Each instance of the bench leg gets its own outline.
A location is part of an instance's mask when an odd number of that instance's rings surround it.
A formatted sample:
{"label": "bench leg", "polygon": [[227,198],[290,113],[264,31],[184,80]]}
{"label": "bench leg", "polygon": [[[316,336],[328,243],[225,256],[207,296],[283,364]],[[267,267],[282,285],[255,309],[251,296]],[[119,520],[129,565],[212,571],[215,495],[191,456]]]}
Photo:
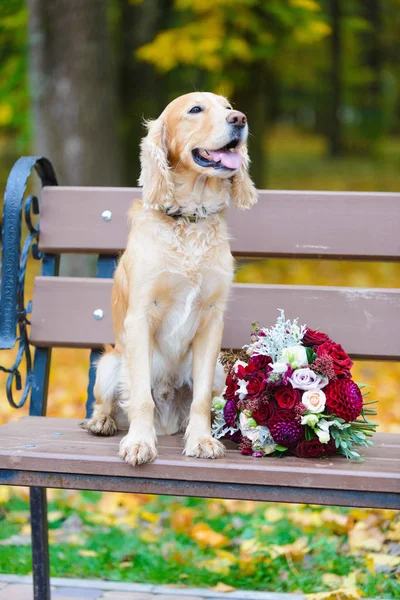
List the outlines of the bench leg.
{"label": "bench leg", "polygon": [[34,487],[30,487],[30,506],[32,537],[32,565],[34,596],[34,600],[50,600],[50,582],[49,559],[48,534],[47,505],[46,488]]}

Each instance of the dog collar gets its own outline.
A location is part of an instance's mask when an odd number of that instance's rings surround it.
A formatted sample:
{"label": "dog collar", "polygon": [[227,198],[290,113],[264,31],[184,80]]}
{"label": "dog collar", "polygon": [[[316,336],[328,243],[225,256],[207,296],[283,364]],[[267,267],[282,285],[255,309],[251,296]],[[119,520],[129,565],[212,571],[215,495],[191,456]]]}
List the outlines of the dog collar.
{"label": "dog collar", "polygon": [[199,214],[192,214],[188,215],[184,214],[180,211],[172,212],[174,213],[168,212],[168,209],[162,208],[161,210],[165,215],[170,217],[176,220],[179,219],[184,219],[192,223],[198,222],[198,221],[206,219],[209,215],[208,213],[205,213],[201,215]]}

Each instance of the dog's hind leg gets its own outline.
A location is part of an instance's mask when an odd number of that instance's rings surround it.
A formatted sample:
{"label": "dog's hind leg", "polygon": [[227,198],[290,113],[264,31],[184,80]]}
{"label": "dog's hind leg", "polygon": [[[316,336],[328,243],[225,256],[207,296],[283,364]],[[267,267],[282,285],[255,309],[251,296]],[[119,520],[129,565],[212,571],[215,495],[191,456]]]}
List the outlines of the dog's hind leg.
{"label": "dog's hind leg", "polygon": [[91,434],[101,436],[111,436],[116,434],[117,430],[117,425],[115,419],[115,414],[117,399],[117,390],[119,383],[121,356],[116,352],[110,348],[106,348],[106,352],[102,356],[97,365],[96,376],[96,380],[94,388],[94,394],[96,401],[93,414],[91,418],[81,424],[81,427],[89,431]]}

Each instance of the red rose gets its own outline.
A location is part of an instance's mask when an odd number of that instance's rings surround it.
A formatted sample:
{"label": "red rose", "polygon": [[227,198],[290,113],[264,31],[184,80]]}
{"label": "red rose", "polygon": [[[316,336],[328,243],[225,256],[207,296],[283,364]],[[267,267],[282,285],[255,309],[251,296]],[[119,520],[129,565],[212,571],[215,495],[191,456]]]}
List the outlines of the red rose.
{"label": "red rose", "polygon": [[302,458],[318,458],[325,455],[325,445],[320,442],[317,437],[311,440],[305,440],[299,443],[296,448],[295,451],[296,456]]}
{"label": "red rose", "polygon": [[248,396],[259,397],[265,389],[267,384],[266,385],[265,375],[261,370],[252,376],[248,378],[247,393]]}
{"label": "red rose", "polygon": [[307,326],[305,334],[302,340],[303,346],[310,347],[319,346],[326,342],[331,341],[328,335],[322,332],[310,329]]}
{"label": "red rose", "polygon": [[234,399],[236,398],[235,393],[238,388],[238,386],[236,380],[230,375],[229,374],[226,380],[226,388],[225,393],[224,395],[227,400]]}
{"label": "red rose", "polygon": [[275,399],[280,408],[287,409],[292,409],[299,403],[301,399],[301,395],[299,390],[293,388],[288,386],[281,386],[276,389],[274,395],[275,395]]}
{"label": "red rose", "polygon": [[340,376],[349,377],[350,375],[350,371],[354,363],[346,353],[340,344],[338,344],[328,341],[320,345],[317,349],[317,357],[328,356],[332,359],[333,363],[333,368],[336,375]]}
{"label": "red rose", "polygon": [[266,425],[269,420],[274,414],[276,409],[273,403],[268,400],[262,400],[259,405],[257,409],[252,411],[252,417],[254,418],[258,425]]}
{"label": "red rose", "polygon": [[256,355],[251,357],[250,361],[249,366],[251,365],[257,371],[261,370],[265,371],[268,365],[272,363],[272,359],[268,356],[259,354],[261,355]]}

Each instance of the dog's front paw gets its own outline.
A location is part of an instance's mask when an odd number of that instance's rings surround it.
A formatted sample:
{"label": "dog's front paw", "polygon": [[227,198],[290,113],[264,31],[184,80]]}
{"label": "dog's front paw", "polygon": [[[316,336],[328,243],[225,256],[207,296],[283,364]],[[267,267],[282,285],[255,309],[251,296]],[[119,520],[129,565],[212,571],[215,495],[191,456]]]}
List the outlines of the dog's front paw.
{"label": "dog's front paw", "polygon": [[133,466],[153,461],[157,456],[157,450],[154,441],[150,439],[140,439],[134,436],[128,434],[121,440],[118,454],[124,461]]}
{"label": "dog's front paw", "polygon": [[117,432],[117,426],[113,418],[108,415],[93,417],[90,419],[81,423],[80,422],[80,427],[89,431],[92,435],[103,436],[114,436]]}
{"label": "dog's front paw", "polygon": [[224,445],[219,441],[210,436],[207,436],[194,440],[189,437],[187,441],[185,446],[184,453],[186,456],[190,456],[202,458],[208,458],[212,459],[221,458],[225,455],[226,450]]}

